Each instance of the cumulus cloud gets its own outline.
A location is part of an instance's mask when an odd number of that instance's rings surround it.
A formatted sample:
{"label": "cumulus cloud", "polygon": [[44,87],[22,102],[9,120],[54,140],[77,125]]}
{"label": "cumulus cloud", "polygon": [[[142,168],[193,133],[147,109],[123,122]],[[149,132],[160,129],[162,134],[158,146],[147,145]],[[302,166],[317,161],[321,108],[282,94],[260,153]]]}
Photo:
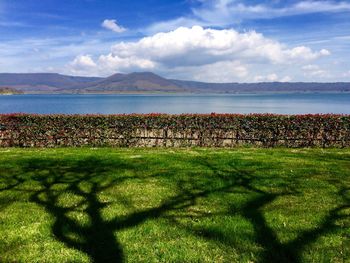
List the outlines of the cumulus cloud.
{"label": "cumulus cloud", "polygon": [[312,50],[308,47],[303,46],[299,46],[287,51],[289,58],[296,59],[300,59],[302,56],[303,60],[311,60],[316,59],[323,56],[328,56],[331,54],[330,51],[329,51],[325,49],[321,49],[320,51],[316,52],[312,52]]}
{"label": "cumulus cloud", "polygon": [[173,77],[171,78],[182,79],[187,79],[196,81],[209,82],[213,83],[216,82],[231,82],[244,79],[249,76],[249,71],[245,65],[243,65],[238,61],[223,61],[209,64],[199,66],[181,66],[170,69],[172,70],[164,73],[169,74]]}
{"label": "cumulus cloud", "polygon": [[278,81],[283,82],[288,82],[292,81],[292,78],[289,76],[285,76]]}
{"label": "cumulus cloud", "polygon": [[72,63],[72,66],[79,68],[86,68],[95,67],[96,65],[92,59],[90,55],[81,55],[77,57],[76,57]]}
{"label": "cumulus cloud", "polygon": [[117,24],[117,21],[113,19],[111,20],[107,19],[103,21],[102,26],[103,27],[117,33],[122,33],[126,31],[126,28],[123,27]]}
{"label": "cumulus cloud", "polygon": [[291,77],[287,76],[285,76],[281,78],[275,73],[273,73],[263,76],[259,75],[254,78],[254,81],[257,82],[289,82],[293,79]]}
{"label": "cumulus cloud", "polygon": [[211,0],[207,1],[201,0],[196,0],[202,4],[198,8],[193,8],[191,14],[187,16],[181,17],[171,20],[158,22],[152,25],[148,29],[149,32],[155,32],[172,30],[180,26],[187,26],[189,27],[194,25],[209,26],[228,26],[246,19],[265,19],[297,15],[325,12],[333,13],[336,12],[350,11],[350,3],[345,1],[341,2],[337,1],[301,1],[291,4],[287,2],[281,5],[279,1],[268,1],[267,3],[251,5],[244,4],[244,1],[230,0]]}
{"label": "cumulus cloud", "polygon": [[287,63],[312,60],[324,56],[329,55],[329,51],[325,50],[314,52],[309,48],[304,46],[300,46],[289,49],[282,44],[253,31],[245,33],[240,33],[232,29],[219,30],[211,29],[205,29],[199,26],[195,26],[191,28],[184,27],[165,33],[158,33],[152,36],[143,38],[136,42],[122,42],[113,46],[111,56],[122,58],[136,57],[154,61],[172,67],[180,65],[194,66],[208,64],[226,60],[230,61],[244,59],[254,62],[261,61],[266,61],[274,63]]}
{"label": "cumulus cloud", "polygon": [[255,77],[255,81],[258,82],[263,82],[267,81],[272,82],[270,81],[274,82],[278,80],[278,78],[277,74],[273,73],[265,76],[261,76],[259,75]]}
{"label": "cumulus cloud", "polygon": [[89,68],[94,67],[101,72],[108,73],[150,70],[168,75],[173,72],[186,78],[209,81],[218,81],[222,82],[243,79],[249,75],[249,67],[262,64],[271,65],[293,65],[308,62],[330,54],[328,50],[313,51],[309,47],[299,46],[290,48],[281,43],[265,37],[255,31],[240,33],[232,29],[219,30],[215,29],[206,29],[199,26],[189,27],[184,27],[165,33],[158,33],[133,42],[121,42],[113,45],[109,54],[100,55],[98,59],[94,61],[88,56],[81,56],[76,58],[71,65],[81,68],[85,65]]}
{"label": "cumulus cloud", "polygon": [[155,68],[156,64],[154,61],[140,57],[135,56],[121,57],[114,55],[111,53],[107,55],[101,55],[98,60],[98,64],[103,71],[106,72],[112,73],[119,72],[126,72],[144,70],[151,70]]}
{"label": "cumulus cloud", "polygon": [[326,70],[320,68],[320,66],[316,65],[306,65],[302,67],[302,68],[304,72],[304,76],[309,77],[318,77],[325,78],[330,76],[330,73]]}
{"label": "cumulus cloud", "polygon": [[97,67],[96,63],[93,60],[90,55],[78,55],[71,63],[70,62],[68,66],[71,72],[75,74],[87,75],[91,73],[94,73]]}

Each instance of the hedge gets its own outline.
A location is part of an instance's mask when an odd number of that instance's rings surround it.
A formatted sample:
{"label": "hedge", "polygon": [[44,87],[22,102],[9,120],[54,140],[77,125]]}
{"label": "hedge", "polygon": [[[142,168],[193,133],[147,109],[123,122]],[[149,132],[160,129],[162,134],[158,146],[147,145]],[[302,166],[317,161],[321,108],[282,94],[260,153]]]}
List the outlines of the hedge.
{"label": "hedge", "polygon": [[281,146],[294,147],[350,147],[350,115],[288,115],[254,114],[247,115],[233,114],[213,114],[203,115],[197,114],[175,115],[158,114],[104,115],[45,115],[9,114],[0,116],[0,147],[47,147],[70,146],[114,146],[118,147],[155,146],[178,147],[195,146],[218,147],[233,147],[239,145],[255,145],[267,147]]}

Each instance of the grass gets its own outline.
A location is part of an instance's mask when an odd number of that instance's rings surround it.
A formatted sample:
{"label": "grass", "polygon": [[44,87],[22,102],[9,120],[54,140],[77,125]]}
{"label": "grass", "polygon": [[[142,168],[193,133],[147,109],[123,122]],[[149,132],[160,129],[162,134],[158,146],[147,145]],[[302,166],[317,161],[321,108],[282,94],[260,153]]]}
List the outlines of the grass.
{"label": "grass", "polygon": [[0,262],[350,262],[350,149],[260,149],[248,148],[226,149],[17,149],[0,149]]}

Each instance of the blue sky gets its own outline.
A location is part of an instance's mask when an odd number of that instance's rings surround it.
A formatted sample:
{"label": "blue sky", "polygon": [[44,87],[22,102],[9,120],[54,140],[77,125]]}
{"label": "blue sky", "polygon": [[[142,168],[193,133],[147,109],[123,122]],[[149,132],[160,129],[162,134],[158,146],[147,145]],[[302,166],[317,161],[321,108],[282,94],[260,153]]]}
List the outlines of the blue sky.
{"label": "blue sky", "polygon": [[350,81],[350,1],[321,0],[288,1],[194,0],[163,1],[159,0],[125,1],[99,0],[0,0],[0,72],[55,72],[73,75],[98,76],[107,76],[117,72],[152,71],[166,77],[214,82],[301,81]]}

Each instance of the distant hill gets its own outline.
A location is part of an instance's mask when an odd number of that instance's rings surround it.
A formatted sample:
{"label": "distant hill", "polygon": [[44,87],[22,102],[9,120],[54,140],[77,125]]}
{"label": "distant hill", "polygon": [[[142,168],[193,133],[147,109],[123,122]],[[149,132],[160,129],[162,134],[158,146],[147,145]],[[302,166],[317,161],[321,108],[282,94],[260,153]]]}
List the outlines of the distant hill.
{"label": "distant hill", "polygon": [[208,93],[219,91],[219,93],[271,93],[269,92],[278,93],[285,93],[298,92],[302,93],[307,92],[350,92],[350,82],[323,83],[311,82],[272,82],[250,83],[209,83],[189,81],[176,80],[172,80],[173,82],[181,87],[185,87],[190,90],[195,90],[199,92]]}
{"label": "distant hill", "polygon": [[55,73],[0,73],[0,87],[5,86],[15,88],[22,91],[26,93],[41,93],[61,92],[64,90],[78,89],[81,84],[83,88],[84,86],[99,80],[102,78],[88,77],[84,77],[68,76]]}
{"label": "distant hill", "polygon": [[159,92],[164,93],[247,93],[265,93],[322,92],[350,92],[350,82],[324,83],[286,82],[288,83],[275,82],[253,83],[209,83],[168,79],[162,77],[150,72],[137,72],[139,73],[121,74],[115,74],[106,78],[69,76],[53,73],[0,73],[0,87],[5,86],[26,93],[79,93],[83,94],[88,93],[155,93]]}
{"label": "distant hill", "polygon": [[176,84],[172,81],[161,77],[153,73],[149,72],[140,72],[142,73],[120,74],[115,74],[102,80],[98,81],[91,86],[84,89],[86,91],[94,92],[96,91],[113,92],[117,91],[132,92],[184,92],[188,90],[186,88]]}

